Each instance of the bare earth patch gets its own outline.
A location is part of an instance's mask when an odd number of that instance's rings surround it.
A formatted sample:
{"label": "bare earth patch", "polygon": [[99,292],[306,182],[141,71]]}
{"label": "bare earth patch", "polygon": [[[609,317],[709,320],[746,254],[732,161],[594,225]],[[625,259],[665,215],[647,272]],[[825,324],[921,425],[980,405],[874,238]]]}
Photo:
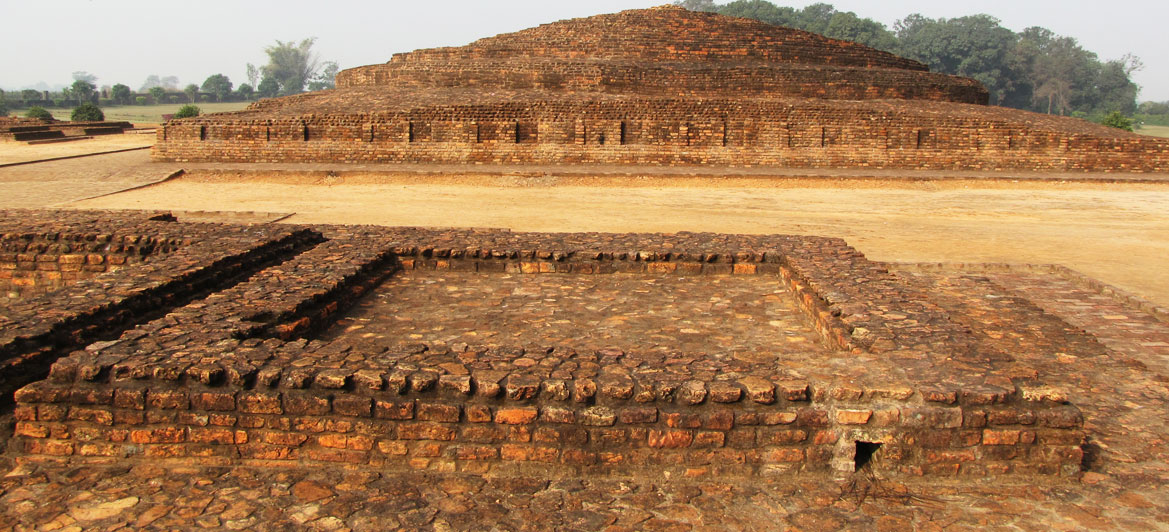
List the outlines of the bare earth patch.
{"label": "bare earth patch", "polygon": [[150,209],[296,212],[287,222],[509,228],[516,231],[695,232],[826,235],[844,238],[871,258],[884,261],[1059,263],[1163,305],[1169,305],[1169,271],[1162,266],[1169,251],[1169,186],[1158,184],[960,180],[905,181],[893,179],[845,180],[830,178],[764,180],[693,177],[661,178],[589,178],[452,177],[384,176],[375,180],[328,177],[290,179],[195,175],[160,185],[69,205],[89,209]]}
{"label": "bare earth patch", "polygon": [[24,142],[0,142],[0,164],[6,164],[82,155],[136,148],[143,148],[151,146],[155,140],[154,134],[138,133],[128,134],[99,136],[89,139],[47,144],[30,145]]}

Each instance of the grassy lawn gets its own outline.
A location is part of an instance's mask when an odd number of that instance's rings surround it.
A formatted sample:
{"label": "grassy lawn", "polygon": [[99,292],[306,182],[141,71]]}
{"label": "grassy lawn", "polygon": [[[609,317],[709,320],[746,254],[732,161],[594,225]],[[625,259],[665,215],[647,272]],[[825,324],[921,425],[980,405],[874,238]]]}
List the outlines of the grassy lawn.
{"label": "grassy lawn", "polygon": [[[161,105],[145,105],[113,106],[103,107],[102,110],[107,121],[127,121],[137,124],[156,124],[162,122],[162,114],[174,114],[183,104],[163,104]],[[244,109],[250,102],[226,102],[222,103],[201,103],[197,104],[204,114],[219,112],[235,111]],[[72,109],[49,109],[53,116],[60,120],[69,120]]]}
{"label": "grassy lawn", "polygon": [[1146,125],[1146,126],[1136,130],[1136,133],[1144,135],[1160,137],[1169,138],[1169,126]]}

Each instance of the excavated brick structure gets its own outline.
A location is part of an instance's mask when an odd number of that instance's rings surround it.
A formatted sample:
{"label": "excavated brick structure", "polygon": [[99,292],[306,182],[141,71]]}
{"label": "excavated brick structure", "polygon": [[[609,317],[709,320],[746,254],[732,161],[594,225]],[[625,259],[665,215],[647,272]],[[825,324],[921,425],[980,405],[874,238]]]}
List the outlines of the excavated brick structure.
{"label": "excavated brick structure", "polygon": [[16,117],[0,117],[0,141],[19,141],[23,142],[62,139],[66,137],[86,136],[112,134],[120,134],[134,126],[128,122],[80,121],[63,121]]}
{"label": "excavated brick structure", "polygon": [[[716,475],[720,478],[848,473],[865,466],[882,475],[991,477],[1005,474],[1075,477],[1084,466],[1085,416],[1032,360],[1094,355],[1104,349],[1095,339],[1020,299],[1001,299],[985,335],[972,334],[969,324],[981,318],[980,310],[956,303],[928,284],[910,282],[837,239],[781,235],[542,233],[349,226],[241,226],[187,223],[168,215],[66,211],[0,211],[0,241],[24,251],[0,255],[0,279],[28,262],[66,265],[62,257],[141,257],[62,287],[0,305],[0,402],[14,401],[15,449],[29,459],[106,461],[179,459],[187,464],[309,464],[334,462],[378,468],[553,475]],[[1017,346],[997,343],[1004,335],[1018,338]]]}
{"label": "excavated brick structure", "polygon": [[1147,138],[1078,120],[987,106],[988,92],[975,80],[928,72],[926,65],[853,43],[754,21],[668,6],[564,21],[477,41],[465,47],[430,49],[395,55],[389,63],[349,69],[337,75],[337,89],[261,101],[242,111],[175,121],[160,129],[153,157],[166,161],[415,163],[598,164],[1069,170],[1158,172],[1169,170],[1169,141]]}

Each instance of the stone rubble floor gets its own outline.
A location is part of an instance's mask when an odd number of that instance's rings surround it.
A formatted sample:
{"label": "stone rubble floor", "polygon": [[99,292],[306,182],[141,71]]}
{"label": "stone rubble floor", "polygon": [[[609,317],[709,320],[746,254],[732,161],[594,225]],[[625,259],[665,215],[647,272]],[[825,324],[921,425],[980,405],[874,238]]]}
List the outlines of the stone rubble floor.
{"label": "stone rubble floor", "polygon": [[819,335],[807,325],[806,318],[780,280],[773,277],[731,276],[685,277],[623,274],[589,275],[555,274],[540,275],[413,271],[399,272],[365,297],[319,339],[327,341],[356,336],[369,343],[397,337],[409,342],[483,345],[488,346],[569,345],[581,353],[615,346],[638,350],[669,348],[684,352],[767,353],[778,355],[815,355],[823,351]]}
{"label": "stone rubble floor", "polygon": [[[185,467],[182,463],[130,463],[105,466],[26,462],[12,452],[0,458],[7,474],[0,478],[0,528],[18,530],[246,529],[403,530],[721,530],[1169,530],[1169,396],[1169,324],[1055,275],[948,271],[902,274],[916,283],[932,286],[941,305],[959,322],[994,342],[994,348],[1069,390],[1069,399],[1083,410],[1092,446],[1088,472],[1073,480],[1013,478],[923,480],[919,479],[873,480],[863,475],[846,480],[806,475],[730,484],[715,478],[484,478],[463,473],[373,471],[366,468]],[[1025,300],[1085,332],[1072,331],[1066,352],[1047,360],[1032,360],[1011,346],[1067,335],[1057,320],[1037,320],[1025,330],[1007,331],[990,326],[997,316]]]}

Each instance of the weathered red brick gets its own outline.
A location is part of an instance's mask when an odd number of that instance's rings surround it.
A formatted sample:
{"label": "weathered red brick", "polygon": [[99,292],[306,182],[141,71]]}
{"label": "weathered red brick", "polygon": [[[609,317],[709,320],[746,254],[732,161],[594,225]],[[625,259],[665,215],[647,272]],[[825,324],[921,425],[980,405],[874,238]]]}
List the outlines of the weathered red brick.
{"label": "weathered red brick", "polygon": [[413,423],[403,423],[398,426],[397,430],[399,439],[408,440],[432,440],[449,441],[455,439],[455,430],[448,426],[441,424],[430,422],[415,422]]}
{"label": "weathered red brick", "polygon": [[456,423],[460,420],[461,414],[461,410],[459,406],[455,405],[450,405],[420,402],[416,404],[415,419],[422,421],[430,421],[448,423]]}
{"label": "weathered red brick", "polygon": [[684,448],[689,447],[692,443],[694,438],[693,433],[687,430],[668,430],[664,431],[658,430],[650,430],[648,437],[648,445],[652,448]]}

